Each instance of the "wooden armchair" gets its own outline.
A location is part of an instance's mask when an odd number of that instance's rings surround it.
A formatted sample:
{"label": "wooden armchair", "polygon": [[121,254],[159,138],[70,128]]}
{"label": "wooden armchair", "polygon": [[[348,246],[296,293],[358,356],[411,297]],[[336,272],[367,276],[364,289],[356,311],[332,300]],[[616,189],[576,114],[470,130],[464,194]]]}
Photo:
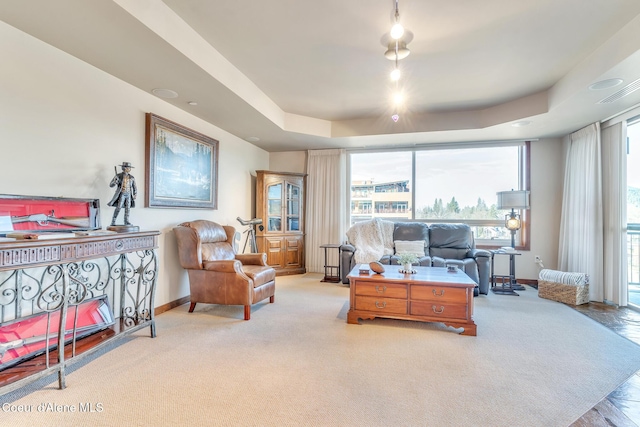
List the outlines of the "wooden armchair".
{"label": "wooden armchair", "polygon": [[189,312],[193,312],[197,303],[236,305],[244,305],[244,320],[250,320],[251,305],[268,297],[274,303],[275,285],[275,269],[266,265],[266,253],[236,254],[233,248],[234,227],[221,225],[207,220],[197,220],[183,223],[173,229],[177,239],[180,264],[188,272],[191,303]]}

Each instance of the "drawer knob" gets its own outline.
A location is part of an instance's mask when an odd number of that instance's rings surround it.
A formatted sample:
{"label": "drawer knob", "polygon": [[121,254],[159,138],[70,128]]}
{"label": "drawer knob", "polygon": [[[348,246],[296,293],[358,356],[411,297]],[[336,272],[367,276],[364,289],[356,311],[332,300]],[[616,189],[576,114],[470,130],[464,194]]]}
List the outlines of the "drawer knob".
{"label": "drawer knob", "polygon": [[438,311],[436,306],[434,305],[433,304],[432,309],[435,314],[442,314],[444,311],[445,307],[443,306],[441,306],[439,311]]}
{"label": "drawer knob", "polygon": [[386,290],[387,289],[386,286],[382,286],[382,288],[379,287],[379,285],[376,285],[375,288],[376,292],[380,294],[384,293]]}
{"label": "drawer knob", "polygon": [[384,301],[381,303],[380,303],[377,301],[375,301],[375,304],[376,308],[380,309],[384,309],[386,306],[386,302]]}
{"label": "drawer knob", "polygon": [[433,289],[432,291],[434,296],[440,297],[444,296],[445,292],[445,290],[444,289],[440,290],[439,294],[438,292],[437,294],[436,289]]}

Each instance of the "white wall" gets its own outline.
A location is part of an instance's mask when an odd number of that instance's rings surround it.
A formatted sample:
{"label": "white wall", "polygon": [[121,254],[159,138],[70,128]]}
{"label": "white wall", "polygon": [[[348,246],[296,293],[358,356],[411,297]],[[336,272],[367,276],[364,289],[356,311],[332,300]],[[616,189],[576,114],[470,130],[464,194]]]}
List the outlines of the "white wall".
{"label": "white wall", "polygon": [[307,173],[306,169],[307,167],[307,151],[289,151],[287,152],[278,152],[270,153],[269,158],[270,170],[282,172],[301,173]]}
{"label": "white wall", "polygon": [[[269,153],[167,103],[7,25],[0,21],[0,144],[2,155],[2,166],[0,170],[0,193],[36,196],[58,196],[100,199],[102,226],[108,226],[114,210],[106,204],[114,193],[108,185],[114,173],[114,166],[128,160],[135,167],[132,172],[138,184],[137,206],[131,211],[131,221],[142,230],[160,230],[159,251],[160,268],[155,302],[156,307],[190,294],[186,274],[178,264],[176,243],[171,229],[180,222],[201,218],[239,227],[235,217],[251,217],[253,202],[251,174],[257,169],[269,169]],[[145,208],[145,115],[151,112],[219,140],[218,210],[163,209]]]}
{"label": "white wall", "polygon": [[540,256],[545,268],[557,269],[557,262],[564,170],[562,141],[559,137],[555,139],[543,139],[531,143],[531,225],[531,251],[526,251],[517,259],[516,268],[516,274],[518,278],[537,279],[539,268],[535,263],[535,255]]}

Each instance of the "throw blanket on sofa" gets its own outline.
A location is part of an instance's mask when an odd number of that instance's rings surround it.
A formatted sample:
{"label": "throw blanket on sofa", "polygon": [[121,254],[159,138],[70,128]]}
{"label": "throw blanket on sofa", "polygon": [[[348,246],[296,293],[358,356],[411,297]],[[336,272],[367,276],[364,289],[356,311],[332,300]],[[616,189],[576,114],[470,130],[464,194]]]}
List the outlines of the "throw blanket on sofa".
{"label": "throw blanket on sofa", "polygon": [[379,220],[378,221],[380,227],[383,243],[383,255],[392,255],[395,253],[394,242],[394,229],[395,225],[393,221]]}
{"label": "throw blanket on sofa", "polygon": [[356,223],[346,232],[349,243],[356,247],[354,255],[355,262],[359,264],[364,263],[369,263],[373,261],[377,261],[385,255],[393,255],[393,233],[394,223],[389,221],[385,221],[375,218],[371,220]]}

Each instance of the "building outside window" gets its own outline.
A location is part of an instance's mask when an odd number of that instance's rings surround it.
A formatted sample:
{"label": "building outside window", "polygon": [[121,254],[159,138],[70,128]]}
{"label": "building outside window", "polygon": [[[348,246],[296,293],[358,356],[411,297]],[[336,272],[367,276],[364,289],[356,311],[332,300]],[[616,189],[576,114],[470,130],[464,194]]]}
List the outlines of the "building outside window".
{"label": "building outside window", "polygon": [[394,220],[401,219],[405,220],[410,218],[410,208],[411,194],[408,188],[408,181],[380,182],[375,182],[371,180],[364,181],[354,181],[351,187],[351,219],[352,223],[377,217]]}

